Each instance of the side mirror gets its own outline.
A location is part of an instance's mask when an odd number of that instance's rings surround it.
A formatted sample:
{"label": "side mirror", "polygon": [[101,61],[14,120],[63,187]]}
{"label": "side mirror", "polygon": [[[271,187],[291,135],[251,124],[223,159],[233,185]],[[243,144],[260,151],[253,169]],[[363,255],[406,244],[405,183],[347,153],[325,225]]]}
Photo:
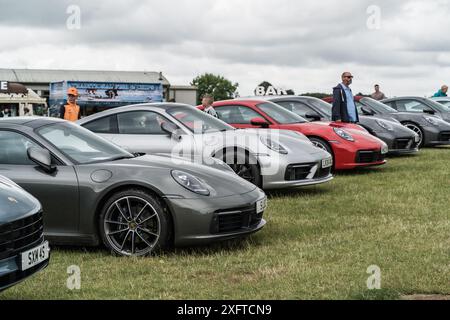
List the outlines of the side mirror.
{"label": "side mirror", "polygon": [[252,118],[250,121],[251,125],[260,127],[264,128],[268,128],[269,126],[269,124],[265,119],[257,117],[256,118]]}
{"label": "side mirror", "polygon": [[313,121],[319,121],[321,120],[321,116],[318,114],[314,112],[309,112],[311,111],[307,112],[306,112],[305,116],[307,119],[311,119]]}
{"label": "side mirror", "polygon": [[50,152],[46,149],[35,147],[31,147],[27,149],[27,154],[30,160],[37,164],[38,165],[42,168],[48,173],[52,173],[56,171],[56,166],[51,163],[51,157]]}
{"label": "side mirror", "polygon": [[434,115],[435,113],[435,111],[430,108],[427,108],[423,109],[423,112],[429,114]]}
{"label": "side mirror", "polygon": [[361,107],[361,111],[362,111],[364,115],[374,115],[375,113],[370,109],[364,106]]}
{"label": "side mirror", "polygon": [[167,133],[173,138],[178,141],[180,141],[182,137],[180,133],[179,132],[178,128],[174,123],[167,121],[166,121],[161,124],[161,129]]}

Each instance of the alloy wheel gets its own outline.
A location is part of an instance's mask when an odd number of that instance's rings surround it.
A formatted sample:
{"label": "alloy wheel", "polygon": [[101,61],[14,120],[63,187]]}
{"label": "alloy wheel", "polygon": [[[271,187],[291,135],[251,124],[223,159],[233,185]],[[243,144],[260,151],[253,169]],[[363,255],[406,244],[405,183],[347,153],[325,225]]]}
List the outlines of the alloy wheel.
{"label": "alloy wheel", "polygon": [[133,196],[121,198],[112,203],[107,210],[103,223],[107,241],[115,251],[127,256],[138,256],[147,254],[154,248],[158,241],[161,233],[161,224],[159,216],[156,210],[149,202],[142,198]]}
{"label": "alloy wheel", "polygon": [[421,146],[422,144],[423,138],[423,134],[421,129],[416,125],[412,123],[406,123],[405,126],[406,127],[411,130],[418,134],[419,135],[419,139],[418,146]]}
{"label": "alloy wheel", "polygon": [[238,175],[242,178],[254,184],[255,182],[255,173],[251,164],[231,164],[230,166],[233,170]]}

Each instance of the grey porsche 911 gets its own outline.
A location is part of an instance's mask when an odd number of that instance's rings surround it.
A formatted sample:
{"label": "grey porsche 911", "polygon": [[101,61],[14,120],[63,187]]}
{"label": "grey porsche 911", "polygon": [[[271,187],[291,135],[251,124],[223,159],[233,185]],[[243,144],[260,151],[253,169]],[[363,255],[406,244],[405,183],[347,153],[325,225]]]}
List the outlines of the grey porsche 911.
{"label": "grey porsche 911", "polygon": [[186,245],[241,237],[260,230],[266,223],[262,216],[267,202],[265,194],[261,189],[239,177],[225,165],[223,170],[198,164],[182,159],[175,161],[167,156],[132,154],[79,126],[59,119],[27,117],[0,119],[0,172],[18,184],[37,198],[42,203],[44,210],[44,230],[47,237],[53,244],[98,245],[102,243],[114,253],[120,255],[144,255],[171,245]]}

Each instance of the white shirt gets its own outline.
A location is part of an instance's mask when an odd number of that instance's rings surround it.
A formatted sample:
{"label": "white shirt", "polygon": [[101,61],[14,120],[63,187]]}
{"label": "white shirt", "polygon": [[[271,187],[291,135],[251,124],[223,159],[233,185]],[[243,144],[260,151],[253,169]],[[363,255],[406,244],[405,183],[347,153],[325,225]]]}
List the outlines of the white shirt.
{"label": "white shirt", "polygon": [[214,117],[218,118],[218,115],[214,108],[211,106],[204,109],[204,111],[210,115]]}

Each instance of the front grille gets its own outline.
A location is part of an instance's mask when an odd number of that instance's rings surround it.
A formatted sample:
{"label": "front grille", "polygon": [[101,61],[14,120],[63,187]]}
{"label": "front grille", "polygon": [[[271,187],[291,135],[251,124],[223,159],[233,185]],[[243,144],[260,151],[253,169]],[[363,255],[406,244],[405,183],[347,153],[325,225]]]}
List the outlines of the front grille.
{"label": "front grille", "polygon": [[302,180],[306,179],[311,172],[312,168],[317,164],[313,163],[310,163],[308,164],[297,164],[289,165],[286,170],[285,175],[285,180],[288,181]]}
{"label": "front grille", "polygon": [[26,218],[5,224],[0,226],[0,260],[12,257],[43,242],[43,219],[42,212],[37,213]]}
{"label": "front grille", "polygon": [[222,233],[226,233],[238,231],[244,229],[249,229],[257,226],[261,222],[263,214],[262,212],[258,214],[256,212],[256,205],[252,205],[252,206],[233,209],[221,210],[216,212],[212,222],[211,229],[212,234]]}
{"label": "front grille", "polygon": [[319,168],[314,176],[314,179],[320,179],[325,178],[331,174],[331,171],[332,167],[327,167],[329,168]]}
{"label": "front grille", "polygon": [[410,149],[415,146],[414,139],[410,138],[399,138],[394,140],[393,149],[397,150]]}
{"label": "front grille", "polygon": [[439,135],[439,141],[450,141],[450,132],[441,132]]}
{"label": "front grille", "polygon": [[370,163],[383,161],[385,159],[385,155],[381,154],[381,152],[379,151],[368,151],[362,150],[364,151],[358,151],[357,154],[356,159],[356,163]]}

